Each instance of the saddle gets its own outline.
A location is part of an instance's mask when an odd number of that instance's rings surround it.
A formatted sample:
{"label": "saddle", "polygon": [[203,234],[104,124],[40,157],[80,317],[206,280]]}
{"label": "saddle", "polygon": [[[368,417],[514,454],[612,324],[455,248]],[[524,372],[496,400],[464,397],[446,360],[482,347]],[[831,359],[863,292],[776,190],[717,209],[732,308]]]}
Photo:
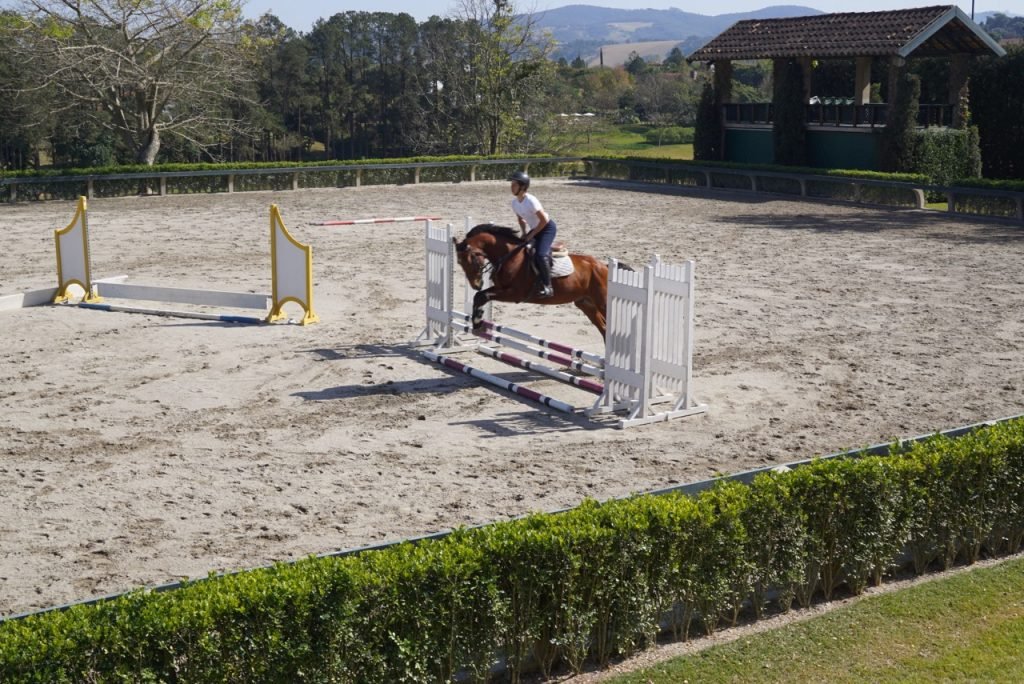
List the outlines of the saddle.
{"label": "saddle", "polygon": [[[569,254],[568,248],[564,242],[557,241],[552,244],[551,255],[551,275],[552,279],[563,277],[570,275],[574,272],[574,266]],[[534,251],[534,246],[532,242],[527,249],[531,257],[530,262],[530,268],[536,275],[536,268],[533,263],[532,258]]]}

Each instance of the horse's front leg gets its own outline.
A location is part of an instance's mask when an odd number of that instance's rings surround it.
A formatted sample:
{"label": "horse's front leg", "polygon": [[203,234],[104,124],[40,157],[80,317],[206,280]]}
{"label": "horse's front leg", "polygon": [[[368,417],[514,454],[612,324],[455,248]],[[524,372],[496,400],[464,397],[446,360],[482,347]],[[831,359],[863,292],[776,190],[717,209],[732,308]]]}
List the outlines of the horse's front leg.
{"label": "horse's front leg", "polygon": [[482,327],[485,305],[493,299],[492,295],[494,287],[476,292],[473,299],[472,324],[473,330],[478,332]]}

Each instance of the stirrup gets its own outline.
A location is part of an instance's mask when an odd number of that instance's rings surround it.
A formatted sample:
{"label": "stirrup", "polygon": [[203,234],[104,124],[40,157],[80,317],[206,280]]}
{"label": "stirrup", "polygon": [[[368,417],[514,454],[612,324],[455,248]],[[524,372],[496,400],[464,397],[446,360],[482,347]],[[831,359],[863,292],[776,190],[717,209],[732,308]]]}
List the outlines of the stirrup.
{"label": "stirrup", "polygon": [[554,293],[553,288],[549,285],[542,285],[539,290],[537,294],[537,298],[547,298],[552,297]]}

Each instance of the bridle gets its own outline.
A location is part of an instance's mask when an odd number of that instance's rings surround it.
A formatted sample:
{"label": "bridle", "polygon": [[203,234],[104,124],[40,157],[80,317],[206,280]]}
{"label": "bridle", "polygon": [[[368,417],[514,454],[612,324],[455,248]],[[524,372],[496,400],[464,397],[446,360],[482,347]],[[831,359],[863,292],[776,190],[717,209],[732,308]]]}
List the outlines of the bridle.
{"label": "bridle", "polygon": [[481,277],[485,275],[489,274],[493,281],[504,265],[520,251],[528,246],[530,242],[524,242],[520,244],[496,261],[492,261],[482,250],[471,248],[467,242],[464,240],[455,246],[458,253],[467,255],[466,259]]}

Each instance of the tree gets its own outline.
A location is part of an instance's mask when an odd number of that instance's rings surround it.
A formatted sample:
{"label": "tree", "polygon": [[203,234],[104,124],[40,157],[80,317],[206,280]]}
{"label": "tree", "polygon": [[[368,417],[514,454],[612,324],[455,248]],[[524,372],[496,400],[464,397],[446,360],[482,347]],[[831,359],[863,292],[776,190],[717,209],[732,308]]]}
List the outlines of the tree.
{"label": "tree", "polygon": [[650,68],[647,62],[636,51],[632,51],[627,60],[625,67],[627,72],[634,77],[638,77],[648,72]]}
{"label": "tree", "polygon": [[21,0],[20,13],[24,20],[20,37],[11,47],[39,85],[52,90],[57,112],[78,106],[77,112],[120,136],[138,163],[152,165],[156,159],[163,134],[173,134],[207,148],[241,125],[231,114],[228,103],[244,95],[244,86],[251,81],[250,64],[246,62],[239,0]]}
{"label": "tree", "polygon": [[673,70],[677,70],[685,65],[685,57],[677,45],[670,52],[664,60],[664,65]]}
{"label": "tree", "polygon": [[[468,107],[469,121],[476,131],[482,152],[493,155],[502,148],[502,139],[513,139],[525,123],[522,117],[526,101],[537,97],[553,71],[547,57],[552,48],[550,42],[535,35],[533,18],[529,16],[517,18],[513,4],[508,0],[462,0],[459,15],[465,25],[469,60],[463,65],[469,78],[460,81],[471,89],[460,94]],[[534,114],[539,110],[531,108]]]}
{"label": "tree", "polygon": [[721,142],[722,134],[721,118],[717,109],[714,89],[711,83],[707,81],[704,85],[698,105],[694,142],[694,157],[698,160],[720,160],[722,156]]}
{"label": "tree", "polygon": [[1020,76],[1024,71],[1024,45],[1010,45],[1005,57],[986,57],[973,61],[971,68],[971,119],[979,128],[981,153],[985,178],[1024,179],[1024,124],[1019,113],[1024,110],[1024,80]]}
{"label": "tree", "polygon": [[915,172],[915,144],[921,87],[919,77],[915,74],[905,72],[900,75],[895,100],[892,104],[882,139],[882,169],[890,172]]}
{"label": "tree", "polygon": [[1003,13],[997,12],[986,20],[982,27],[994,38],[999,41],[1016,38],[1024,38],[1024,17],[1011,17]]}
{"label": "tree", "polygon": [[[8,168],[23,169],[31,165],[38,165],[40,140],[48,134],[53,119],[42,93],[32,86],[23,65],[9,49],[0,50],[0,109],[0,169]],[[20,38],[21,17],[11,12],[0,12],[0,44],[10,46]]]}
{"label": "tree", "polygon": [[284,25],[277,17],[265,13],[251,28],[260,47],[261,56],[257,82],[258,95],[263,106],[263,160],[289,159],[292,153],[301,154],[304,130],[311,125],[317,102],[310,66],[310,42]]}

